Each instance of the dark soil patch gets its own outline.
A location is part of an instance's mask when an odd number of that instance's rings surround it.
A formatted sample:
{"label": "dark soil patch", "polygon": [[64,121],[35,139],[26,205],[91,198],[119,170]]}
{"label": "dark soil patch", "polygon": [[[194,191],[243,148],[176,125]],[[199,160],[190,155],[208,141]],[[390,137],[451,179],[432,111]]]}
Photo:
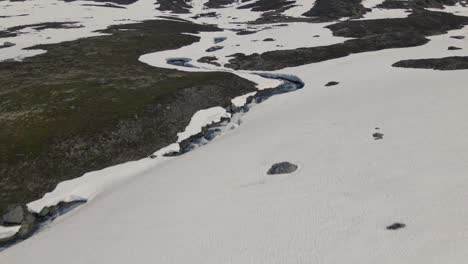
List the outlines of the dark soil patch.
{"label": "dark soil patch", "polygon": [[362,0],[317,0],[312,9],[303,14],[309,17],[318,17],[320,20],[325,21],[335,20],[344,17],[359,18],[369,10],[365,8],[361,3]]}
{"label": "dark soil patch", "polygon": [[335,86],[339,84],[340,83],[335,81],[331,81],[326,84],[325,85],[326,87]]}
{"label": "dark soil patch", "polygon": [[285,8],[289,8],[292,7],[295,2],[296,1],[282,0],[258,0],[251,3],[238,7],[238,9],[251,9],[252,11],[263,12],[270,11],[285,10]]}
{"label": "dark soil patch", "polygon": [[202,57],[196,61],[198,62],[205,63],[214,65],[219,67],[220,65],[221,67],[221,64],[217,62],[218,58],[214,56],[204,56],[206,57]]}
{"label": "dark soil patch", "polygon": [[269,175],[282,174],[288,174],[293,172],[297,170],[298,168],[298,166],[289,162],[282,162],[272,165],[272,167],[268,170],[267,174]]}
{"label": "dark soil patch", "polygon": [[396,0],[385,0],[383,3],[377,6],[378,8],[391,9],[411,9],[434,8],[443,8],[444,5],[452,6],[458,3],[463,3],[466,1],[464,0],[410,0],[406,1]]}
{"label": "dark soil patch", "polygon": [[405,227],[407,226],[403,223],[395,223],[391,225],[386,227],[387,230],[397,230]]}
{"label": "dark soil patch", "polygon": [[52,190],[58,182],[78,177],[87,172],[147,156],[158,149],[176,141],[176,133],[184,129],[196,111],[215,106],[228,106],[232,98],[257,90],[254,84],[227,72],[191,73],[152,67],[138,61],[140,55],[153,52],[182,47],[198,41],[198,37],[181,33],[196,33],[200,31],[214,31],[219,29],[212,26],[204,26],[183,22],[160,20],[126,25],[113,26],[103,32],[112,34],[50,45],[41,45],[32,48],[45,49],[47,53],[26,59],[22,62],[0,62],[0,213],[9,204],[23,204],[41,197],[44,193]]}
{"label": "dark soil patch", "polygon": [[206,2],[205,5],[208,8],[221,8],[234,3],[237,0],[210,0]]}
{"label": "dark soil patch", "polygon": [[180,14],[186,13],[190,13],[190,9],[193,7],[189,4],[191,4],[191,0],[158,0],[157,3],[159,5],[158,9],[161,11],[170,11],[174,13],[182,13]]}
{"label": "dark soil patch", "polygon": [[398,62],[392,65],[392,66],[396,67],[409,68],[432,69],[437,70],[461,70],[468,69],[468,57],[464,56],[452,56],[454,57],[434,58],[425,59],[403,60]]}

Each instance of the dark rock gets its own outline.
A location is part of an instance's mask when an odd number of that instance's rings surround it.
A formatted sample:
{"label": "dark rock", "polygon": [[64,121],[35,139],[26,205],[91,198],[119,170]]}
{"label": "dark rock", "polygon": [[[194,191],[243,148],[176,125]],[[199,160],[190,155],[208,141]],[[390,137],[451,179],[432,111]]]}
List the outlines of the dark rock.
{"label": "dark rock", "polygon": [[328,87],[337,85],[340,83],[335,81],[331,81],[326,84],[324,85]]}
{"label": "dark rock", "polygon": [[448,49],[449,50],[460,50],[463,48],[453,46],[449,46]]}
{"label": "dark rock", "polygon": [[205,17],[216,17],[219,15],[215,12],[207,12],[209,13],[205,13],[199,14],[197,15],[192,17],[192,18],[197,19]]}
{"label": "dark rock", "polygon": [[272,38],[271,38],[267,38],[262,41],[267,42],[271,42],[276,40]]}
{"label": "dark rock", "polygon": [[450,36],[451,38],[461,40],[461,39],[465,39],[465,36]]}
{"label": "dark rock", "polygon": [[26,210],[25,206],[18,205],[8,209],[6,211],[2,217],[2,221],[4,225],[18,225],[22,223],[25,219],[28,213],[27,208]]}
{"label": "dark rock", "polygon": [[194,67],[190,62],[193,60],[189,58],[170,58],[166,60],[167,63],[173,65],[177,66],[190,67]]}
{"label": "dark rock", "polygon": [[217,62],[218,58],[214,56],[204,56],[197,60],[197,62],[205,63],[214,65],[219,67],[220,65],[221,67],[221,64]]}
{"label": "dark rock", "polygon": [[3,45],[3,47],[11,47],[17,45],[11,42],[4,42]]}
{"label": "dark rock", "polygon": [[267,173],[268,175],[283,174],[288,174],[293,172],[297,170],[298,166],[289,162],[281,162],[273,165],[272,166],[268,171]]}
{"label": "dark rock", "polygon": [[386,227],[387,230],[397,230],[405,227],[407,226],[403,223],[395,223]]}
{"label": "dark rock", "polygon": [[216,37],[215,39],[214,37],[214,42],[215,44],[220,43],[226,40],[228,38],[224,37]]}
{"label": "dark rock", "polygon": [[372,135],[374,139],[375,140],[379,140],[383,139],[384,134],[376,132],[377,133],[375,133]]}
{"label": "dark rock", "polygon": [[209,48],[205,51],[208,52],[212,52],[223,49],[225,47],[221,46],[214,46]]}

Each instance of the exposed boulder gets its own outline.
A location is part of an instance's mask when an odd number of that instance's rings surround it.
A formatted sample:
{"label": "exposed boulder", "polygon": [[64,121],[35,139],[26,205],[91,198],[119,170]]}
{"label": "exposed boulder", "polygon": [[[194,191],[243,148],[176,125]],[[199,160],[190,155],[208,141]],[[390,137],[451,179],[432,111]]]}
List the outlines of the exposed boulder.
{"label": "exposed boulder", "polygon": [[20,225],[26,218],[28,214],[28,209],[24,206],[18,205],[7,209],[5,213],[4,213],[2,217],[2,221],[4,225]]}
{"label": "exposed boulder", "polygon": [[344,17],[349,17],[356,18],[360,17],[368,11],[361,3],[362,0],[317,0],[312,8],[307,12],[302,15],[312,17],[319,17],[320,19],[325,21],[334,20]]}
{"label": "exposed boulder", "polygon": [[270,175],[283,174],[287,174],[292,173],[298,169],[298,166],[289,162],[281,162],[273,165],[272,166],[268,171],[267,174]]}
{"label": "exposed boulder", "polygon": [[328,87],[337,85],[340,83],[335,81],[331,81],[326,84],[324,85]]}
{"label": "exposed boulder", "polygon": [[208,52],[212,52],[223,49],[225,47],[221,46],[213,46],[209,48],[205,51]]}

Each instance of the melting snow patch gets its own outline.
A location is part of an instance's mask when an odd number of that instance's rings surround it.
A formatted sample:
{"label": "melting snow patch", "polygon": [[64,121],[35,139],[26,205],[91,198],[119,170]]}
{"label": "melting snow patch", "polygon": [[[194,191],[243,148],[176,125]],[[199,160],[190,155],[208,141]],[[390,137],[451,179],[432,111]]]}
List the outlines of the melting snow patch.
{"label": "melting snow patch", "polygon": [[282,174],[288,174],[293,172],[297,170],[298,168],[298,166],[289,162],[282,162],[272,165],[272,167],[268,170],[267,174],[269,175]]}
{"label": "melting snow patch", "polygon": [[186,128],[184,132],[178,133],[178,143],[188,138],[201,132],[203,127],[212,123],[219,122],[223,118],[230,118],[231,116],[224,108],[220,107],[215,107],[211,108],[198,111],[192,118],[189,124]]}
{"label": "melting snow patch", "polygon": [[8,227],[0,226],[0,240],[3,239],[9,238],[15,235],[19,230],[21,226],[19,225],[17,226],[12,226]]}

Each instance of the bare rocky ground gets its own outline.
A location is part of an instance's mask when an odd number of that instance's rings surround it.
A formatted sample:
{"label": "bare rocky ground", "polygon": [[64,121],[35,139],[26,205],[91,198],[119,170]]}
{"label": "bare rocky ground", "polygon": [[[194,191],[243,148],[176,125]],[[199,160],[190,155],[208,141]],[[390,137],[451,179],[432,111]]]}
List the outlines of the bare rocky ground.
{"label": "bare rocky ground", "polygon": [[196,111],[215,106],[228,106],[232,98],[254,91],[254,84],[229,73],[190,73],[152,67],[138,61],[138,57],[143,54],[182,47],[198,41],[198,37],[180,34],[219,30],[213,26],[203,26],[186,22],[166,21],[149,21],[141,23],[111,27],[103,32],[112,34],[57,44],[33,47],[47,50],[47,53],[26,59],[22,62],[0,62],[0,93],[2,97],[0,104],[0,202],[0,212],[10,205],[23,204],[41,197],[44,193],[52,190],[58,182],[78,177],[87,172],[131,160],[142,158],[177,140],[176,134],[185,128]]}

